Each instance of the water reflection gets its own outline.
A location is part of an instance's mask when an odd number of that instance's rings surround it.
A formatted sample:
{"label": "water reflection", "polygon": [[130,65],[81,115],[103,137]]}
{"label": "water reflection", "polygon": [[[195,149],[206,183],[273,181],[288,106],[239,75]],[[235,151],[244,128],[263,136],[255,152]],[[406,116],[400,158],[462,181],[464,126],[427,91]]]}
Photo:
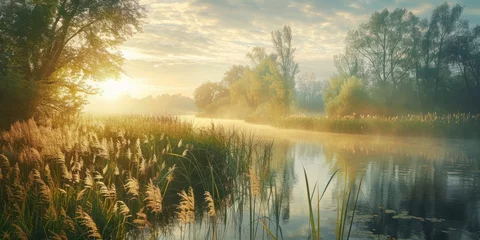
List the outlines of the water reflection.
{"label": "water reflection", "polygon": [[[324,187],[333,173],[339,169],[339,173],[333,180],[321,202],[321,231],[322,239],[335,239],[338,203],[343,187],[343,177],[363,174],[363,178],[354,220],[351,239],[479,239],[480,235],[480,155],[480,142],[472,140],[456,140],[413,138],[397,138],[317,133],[305,131],[281,130],[269,127],[246,124],[236,121],[218,121],[224,125],[235,125],[252,131],[268,140],[275,139],[272,155],[272,162],[267,165],[256,165],[257,172],[262,183],[260,196],[255,200],[256,218],[254,229],[256,239],[267,239],[268,235],[258,218],[280,239],[309,239],[308,203],[303,168],[307,171],[310,185],[318,184],[320,189]],[[248,186],[237,188],[237,196],[226,209],[219,228],[219,239],[249,239],[251,226],[249,217]],[[198,223],[196,227],[197,236],[203,234],[208,235],[206,227]],[[358,176],[353,184],[359,186]]]}

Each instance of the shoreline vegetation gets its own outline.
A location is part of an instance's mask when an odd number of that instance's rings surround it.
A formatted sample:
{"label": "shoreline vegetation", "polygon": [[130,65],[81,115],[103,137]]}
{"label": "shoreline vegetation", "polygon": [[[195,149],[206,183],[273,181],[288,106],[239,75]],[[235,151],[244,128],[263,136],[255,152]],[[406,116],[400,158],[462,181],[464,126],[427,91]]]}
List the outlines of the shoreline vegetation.
{"label": "shoreline vegetation", "polygon": [[[276,172],[272,166],[273,142],[264,140],[244,131],[226,130],[221,126],[193,128],[191,124],[174,117],[152,116],[93,117],[88,116],[72,122],[36,121],[17,122],[0,134],[0,203],[4,209],[0,217],[0,239],[123,239],[127,238],[156,239],[161,236],[195,240],[195,235],[202,231],[205,239],[223,239],[228,219],[234,219],[240,239],[256,239],[260,236],[283,240],[283,232],[280,225],[283,194],[283,182],[276,182]],[[347,212],[355,211],[356,201],[351,196],[357,195],[361,179],[356,170],[345,172],[334,171],[330,178],[323,191],[328,187],[336,175],[337,185],[343,183],[338,208],[337,224],[334,231],[336,236],[350,235],[354,217],[347,217]],[[313,225],[306,234],[315,239],[320,239],[320,187],[316,182],[312,189],[305,171],[305,176],[310,216],[305,216],[305,221]],[[178,237],[172,230],[179,229]]]}
{"label": "shoreline vegetation", "polygon": [[289,129],[308,130],[322,132],[353,134],[378,135],[406,137],[435,137],[458,138],[480,138],[480,114],[461,113],[440,115],[435,113],[430,113],[421,115],[412,115],[391,117],[363,115],[333,116],[309,116],[302,114],[295,114],[279,118],[273,121],[267,121],[256,118],[246,118],[246,122],[257,124],[265,124],[280,128]]}
{"label": "shoreline vegetation", "polygon": [[229,206],[228,201],[238,194],[237,190],[249,185],[249,179],[243,177],[254,166],[259,171],[269,165],[271,142],[261,142],[252,135],[236,130],[227,131],[220,126],[193,129],[191,124],[183,122],[173,117],[149,117],[132,116],[122,117],[83,118],[71,123],[57,123],[50,121],[36,122],[32,120],[14,123],[9,130],[0,134],[0,204],[3,210],[0,216],[0,239],[123,239],[141,235],[144,239],[157,238],[161,234],[166,234],[169,227],[180,226],[183,235],[189,231],[186,227],[198,221],[212,222],[216,213],[221,216]]}

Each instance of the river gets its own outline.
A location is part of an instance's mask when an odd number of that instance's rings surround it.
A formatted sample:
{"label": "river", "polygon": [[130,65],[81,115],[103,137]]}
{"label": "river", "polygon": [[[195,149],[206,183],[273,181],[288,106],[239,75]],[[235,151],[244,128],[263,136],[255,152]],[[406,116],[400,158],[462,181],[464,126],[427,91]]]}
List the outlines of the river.
{"label": "river", "polygon": [[[304,168],[307,172],[310,189],[317,183],[322,191],[334,172],[339,170],[327,189],[321,203],[320,227],[322,239],[335,239],[335,231],[338,201],[342,192],[343,176],[354,171],[357,176],[354,186],[360,188],[350,239],[479,239],[480,233],[480,142],[476,140],[389,137],[323,133],[300,130],[289,130],[247,123],[237,120],[228,120],[197,118],[190,116],[181,116],[183,120],[190,121],[197,127],[213,124],[231,128],[243,129],[265,139],[274,141],[272,167],[280,186],[275,190],[281,192],[280,217],[281,239],[309,239],[309,212]],[[248,239],[248,217],[240,218],[230,217],[219,234],[218,239]],[[266,234],[261,225],[257,229],[256,239],[267,239]],[[192,238],[197,240],[206,230],[199,226]],[[264,212],[265,216],[273,218],[272,212]],[[358,181],[363,174],[361,185]],[[352,217],[350,212],[347,219]]]}

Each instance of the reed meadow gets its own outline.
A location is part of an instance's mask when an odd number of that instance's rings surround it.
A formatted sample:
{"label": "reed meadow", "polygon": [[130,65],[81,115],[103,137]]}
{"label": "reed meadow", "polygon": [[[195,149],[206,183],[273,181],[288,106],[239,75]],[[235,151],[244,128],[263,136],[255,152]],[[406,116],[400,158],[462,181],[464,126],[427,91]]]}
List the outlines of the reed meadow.
{"label": "reed meadow", "polygon": [[464,138],[480,138],[480,115],[467,113],[447,114],[428,113],[426,114],[410,114],[402,116],[386,117],[388,116],[362,115],[355,114],[343,116],[309,116],[301,114],[297,114],[285,116],[273,121],[272,125],[283,128],[301,129],[325,132],[357,134],[404,136],[437,137]]}

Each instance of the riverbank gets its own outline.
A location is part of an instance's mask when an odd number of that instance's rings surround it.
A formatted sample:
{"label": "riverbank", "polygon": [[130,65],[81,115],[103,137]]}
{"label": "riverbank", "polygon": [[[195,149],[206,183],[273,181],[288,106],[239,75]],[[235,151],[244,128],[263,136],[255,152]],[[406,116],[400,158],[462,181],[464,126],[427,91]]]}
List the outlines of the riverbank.
{"label": "riverbank", "polygon": [[273,121],[268,121],[252,118],[247,119],[246,122],[261,124],[268,124],[280,128],[310,130],[313,131],[338,133],[376,135],[397,136],[434,137],[463,138],[480,138],[480,115],[467,113],[459,114],[454,114],[438,115],[434,113],[419,115],[411,115],[396,117],[389,117],[364,115],[338,116],[333,117],[329,116],[319,116],[291,115],[277,119]]}
{"label": "riverbank", "polygon": [[248,178],[243,177],[251,171],[252,165],[259,166],[267,165],[270,160],[271,144],[259,142],[256,138],[241,131],[228,131],[219,126],[197,128],[174,117],[162,117],[125,116],[121,117],[85,117],[70,123],[62,123],[47,121],[41,123],[30,120],[13,124],[9,130],[0,133],[0,204],[5,208],[0,217],[0,239],[97,239],[106,238],[123,239],[141,235],[157,238],[175,223],[186,226],[205,219],[209,225],[215,211],[220,215],[231,205],[224,203],[225,199],[231,199],[238,189],[248,185]]}

